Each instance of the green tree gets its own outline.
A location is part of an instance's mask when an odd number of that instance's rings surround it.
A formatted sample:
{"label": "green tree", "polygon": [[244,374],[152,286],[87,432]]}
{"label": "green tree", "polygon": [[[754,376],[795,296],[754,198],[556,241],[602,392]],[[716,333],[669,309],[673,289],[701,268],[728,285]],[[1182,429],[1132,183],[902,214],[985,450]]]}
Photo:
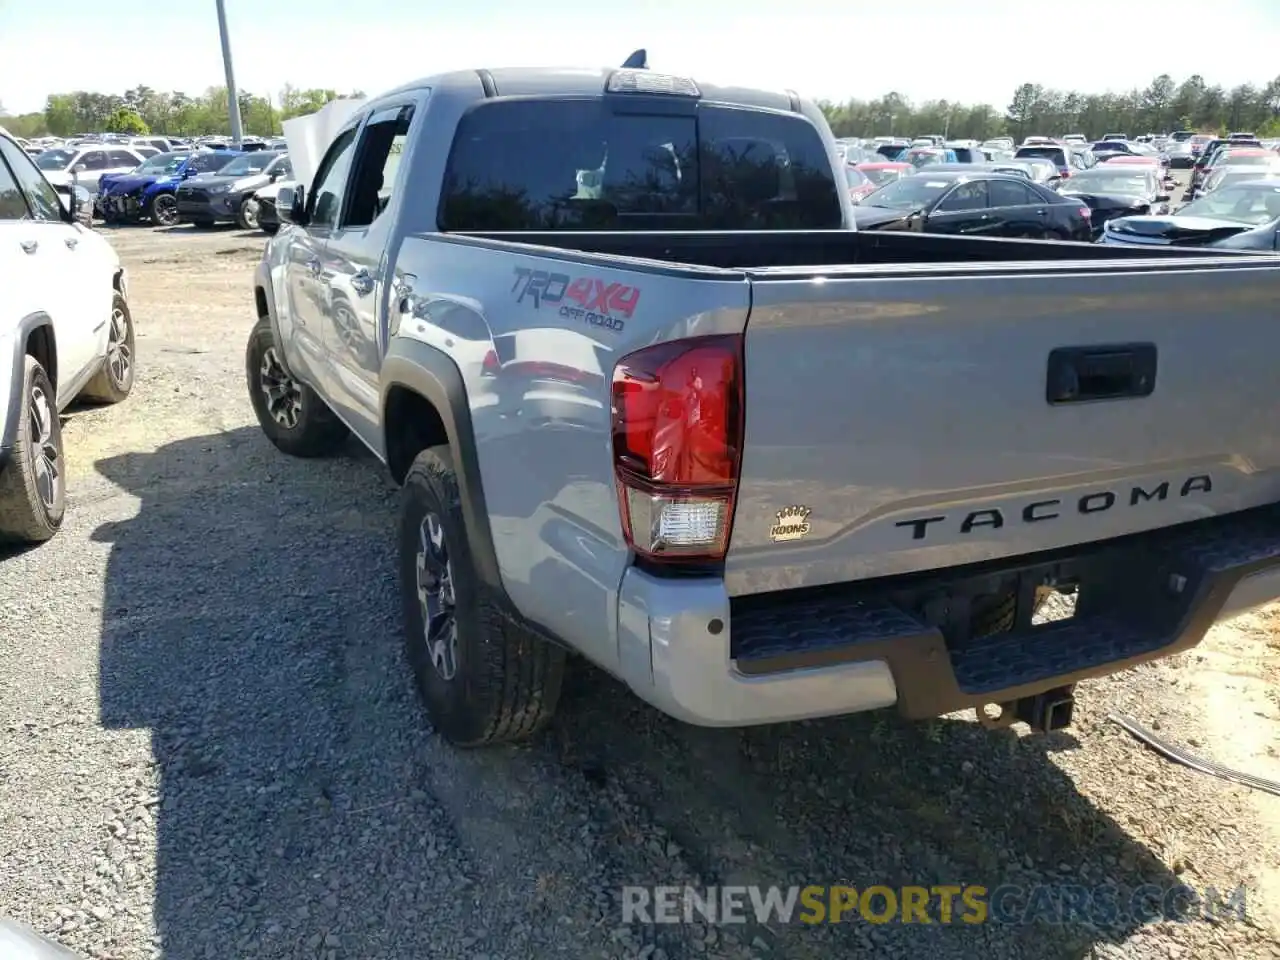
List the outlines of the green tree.
{"label": "green tree", "polygon": [[108,132],[135,135],[144,135],[150,133],[150,129],[140,114],[128,106],[122,106],[115,109],[106,120],[105,129]]}

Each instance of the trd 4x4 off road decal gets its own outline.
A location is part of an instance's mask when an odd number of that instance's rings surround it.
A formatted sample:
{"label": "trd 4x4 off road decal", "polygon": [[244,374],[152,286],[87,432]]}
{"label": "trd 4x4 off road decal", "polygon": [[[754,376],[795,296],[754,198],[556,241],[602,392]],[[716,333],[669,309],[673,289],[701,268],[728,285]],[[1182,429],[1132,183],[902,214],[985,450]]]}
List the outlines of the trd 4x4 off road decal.
{"label": "trd 4x4 off road decal", "polygon": [[530,302],[536,310],[545,304],[558,307],[559,316],[618,332],[623,331],[626,319],[631,319],[638,305],[641,293],[639,288],[615,282],[608,283],[600,279],[517,267],[511,292],[516,294],[516,303]]}

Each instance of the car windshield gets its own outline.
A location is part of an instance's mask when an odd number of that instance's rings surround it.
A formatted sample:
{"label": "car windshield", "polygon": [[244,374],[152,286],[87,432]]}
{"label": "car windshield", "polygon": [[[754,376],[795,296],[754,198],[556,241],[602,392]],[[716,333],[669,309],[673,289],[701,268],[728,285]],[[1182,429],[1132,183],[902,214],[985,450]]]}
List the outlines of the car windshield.
{"label": "car windshield", "polygon": [[1144,195],[1152,191],[1152,182],[1150,178],[1141,174],[1124,173],[1098,170],[1079,171],[1070,179],[1069,186],[1071,192],[1130,194]]}
{"label": "car windshield", "polygon": [[65,169],[76,155],[77,151],[62,149],[45,150],[35,158],[37,166],[42,170],[55,171]]}
{"label": "car windshield", "polygon": [[1179,210],[1177,217],[1203,217],[1233,221],[1257,226],[1280,217],[1280,186],[1246,185],[1235,185],[1221,188]]}
{"label": "car windshield", "polygon": [[276,158],[276,154],[258,151],[238,157],[219,170],[220,175],[233,176],[245,176],[260,173]]}
{"label": "car windshield", "polygon": [[1229,150],[1223,152],[1215,159],[1214,166],[1270,166],[1277,158],[1274,154],[1266,153],[1243,153]]}
{"label": "car windshield", "polygon": [[902,170],[897,168],[869,168],[861,171],[870,181],[878,186],[884,185],[894,181],[900,179],[902,175]]}
{"label": "car windshield", "polygon": [[908,150],[905,160],[918,168],[926,165],[943,162],[947,157],[943,150],[935,148],[923,148]]}
{"label": "car windshield", "polygon": [[225,152],[215,151],[206,151],[193,154],[188,164],[188,169],[194,170],[198,173],[204,173],[220,171],[230,163],[236,156]]}
{"label": "car windshield", "polygon": [[135,172],[141,174],[168,174],[177,172],[188,155],[184,153],[162,153],[148,159],[136,168]]}
{"label": "car windshield", "polygon": [[863,205],[867,206],[906,210],[922,209],[938,197],[953,184],[953,180],[931,178],[926,174],[904,178],[880,188],[862,201]]}
{"label": "car windshield", "polygon": [[1211,176],[1206,182],[1204,188],[1206,192],[1217,190],[1225,187],[1266,178],[1273,178],[1280,177],[1280,165],[1277,168],[1265,171],[1259,171],[1255,169],[1238,169],[1230,167],[1223,168]]}

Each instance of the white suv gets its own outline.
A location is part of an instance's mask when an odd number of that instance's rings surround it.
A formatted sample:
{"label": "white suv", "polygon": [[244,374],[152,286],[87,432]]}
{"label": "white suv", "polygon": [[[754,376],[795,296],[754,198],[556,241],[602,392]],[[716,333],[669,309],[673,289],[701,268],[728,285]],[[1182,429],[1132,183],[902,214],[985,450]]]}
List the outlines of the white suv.
{"label": "white suv", "polygon": [[103,403],[116,403],[128,397],[134,382],[135,333],[128,305],[125,273],[116,254],[103,237],[85,226],[90,204],[82,195],[78,205],[58,195],[31,159],[10,136],[0,133],[0,277],[6,278],[0,304],[0,541],[33,543],[50,539],[59,529],[65,511],[66,477],[59,414],[78,395]]}

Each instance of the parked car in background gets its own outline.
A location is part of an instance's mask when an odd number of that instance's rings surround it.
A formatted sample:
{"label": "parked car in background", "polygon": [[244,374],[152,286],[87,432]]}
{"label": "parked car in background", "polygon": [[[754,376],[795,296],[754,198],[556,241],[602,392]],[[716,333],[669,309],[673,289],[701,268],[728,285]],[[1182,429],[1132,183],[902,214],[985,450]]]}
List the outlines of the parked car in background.
{"label": "parked car in background", "polygon": [[204,174],[216,172],[239,155],[231,151],[197,150],[160,154],[146,161],[128,173],[103,177],[97,205],[101,216],[108,222],[135,222],[146,220],[157,226],[169,226],[178,223],[178,209],[175,195],[179,185],[186,180]]}
{"label": "parked car in background", "polygon": [[1206,246],[1271,222],[1280,217],[1280,177],[1247,182],[1221,188],[1167,216],[1141,216],[1121,218],[1108,222],[1101,238],[1102,242],[1112,244],[1151,245]]}
{"label": "parked car in background", "polygon": [[954,151],[936,146],[913,146],[903,154],[902,159],[918,169],[930,165],[940,163],[953,163],[958,161]]}
{"label": "parked car in background", "polygon": [[1227,165],[1218,167],[1208,174],[1199,189],[1198,194],[1203,196],[1221,188],[1251,181],[1280,177],[1280,156],[1273,154],[1270,162],[1256,165]]}
{"label": "parked car in background", "polygon": [[1059,181],[1069,178],[1075,168],[1071,161],[1071,150],[1063,145],[1049,143],[1045,144],[1022,145],[1015,153],[1014,158],[1019,160],[1036,159],[1045,160],[1053,164],[1057,172]]}
{"label": "parked car in background", "polygon": [[35,162],[49,183],[55,186],[77,183],[96,196],[100,180],[103,176],[129,172],[144,162],[145,158],[132,148],[123,146],[90,145],[79,147],[67,147],[43,151],[35,158]]}
{"label": "parked car in background", "polygon": [[256,207],[254,212],[259,228],[264,232],[270,235],[276,234],[281,224],[276,210],[276,199],[282,189],[286,186],[296,186],[296,181],[288,180],[280,180],[256,190],[252,197]]}
{"label": "parked car in background", "polygon": [[1120,166],[1108,164],[1080,172],[1059,188],[1060,195],[1074,198],[1088,205],[1092,211],[1091,224],[1094,238],[1100,237],[1105,221],[1118,217],[1153,214],[1164,215],[1169,213],[1171,196],[1155,171],[1148,169],[1125,169]]}
{"label": "parked car in background", "polygon": [[863,174],[878,188],[914,173],[915,169],[911,164],[903,162],[887,161],[869,161],[857,165],[857,169]]}
{"label": "parked car in background", "polygon": [[235,222],[244,229],[256,229],[259,205],[253,201],[253,194],[260,188],[275,182],[293,179],[288,153],[262,150],[238,156],[214,173],[203,175],[177,186],[176,197],[180,221],[207,227],[219,222]]}
{"label": "parked car in background", "polygon": [[907,230],[925,233],[962,234],[979,236],[1088,241],[1092,239],[1091,209],[1075,198],[1065,198],[1047,188],[1021,178],[979,170],[926,170],[888,185],[865,198],[855,210],[855,223],[858,230]]}
{"label": "parked car in background", "polygon": [[1190,181],[1185,199],[1192,200],[1202,195],[1206,182],[1218,171],[1227,167],[1249,167],[1258,168],[1260,177],[1265,175],[1265,169],[1269,167],[1276,158],[1276,154],[1259,146],[1238,146],[1227,141],[1215,149],[1195,171]]}

